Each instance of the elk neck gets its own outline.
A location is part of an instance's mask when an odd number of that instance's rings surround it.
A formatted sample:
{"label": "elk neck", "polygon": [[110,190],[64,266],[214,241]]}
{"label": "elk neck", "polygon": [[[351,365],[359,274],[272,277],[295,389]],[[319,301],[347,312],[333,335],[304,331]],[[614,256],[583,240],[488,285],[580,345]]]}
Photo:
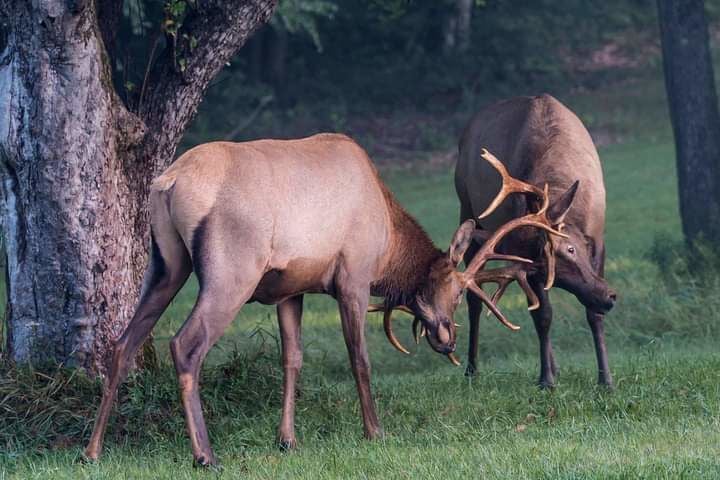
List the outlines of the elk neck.
{"label": "elk neck", "polygon": [[390,305],[406,305],[411,302],[422,285],[429,275],[432,264],[445,254],[434,245],[429,236],[413,217],[404,210],[395,199],[390,191],[383,185],[383,192],[385,196],[390,222],[390,240],[385,265],[378,280],[371,285],[372,295],[385,297],[386,303]]}

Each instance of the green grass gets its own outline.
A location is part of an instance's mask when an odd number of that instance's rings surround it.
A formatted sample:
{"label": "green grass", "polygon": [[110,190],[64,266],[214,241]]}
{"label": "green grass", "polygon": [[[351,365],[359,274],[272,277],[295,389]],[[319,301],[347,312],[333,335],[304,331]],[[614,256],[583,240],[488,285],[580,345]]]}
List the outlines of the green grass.
{"label": "green grass", "polygon": [[[605,319],[610,358],[617,389],[612,393],[595,385],[596,369],[592,341],[581,307],[571,295],[553,290],[555,316],[552,335],[561,372],[558,387],[551,392],[537,390],[537,339],[517,288],[503,299],[504,310],[523,330],[513,334],[491,319],[482,318],[480,375],[471,380],[424,344],[412,348],[413,356],[402,356],[387,343],[378,314],[369,316],[368,334],[375,396],[386,436],[381,442],[363,442],[358,402],[350,372],[335,303],[326,296],[307,296],[304,320],[305,363],[296,418],[300,448],[284,455],[275,448],[274,437],[280,410],[281,371],[278,366],[277,331],[273,307],[248,305],[211,353],[203,375],[203,395],[211,437],[227,478],[548,478],[720,478],[720,299],[712,290],[696,284],[674,291],[647,256],[656,236],[680,239],[673,148],[656,104],[610,95],[589,123],[628,126],[640,115],[620,107],[652,108],[651,127],[634,129],[624,143],[601,150],[608,194],[607,236],[609,281],[620,293],[619,304]],[[97,464],[85,465],[78,461],[100,399],[98,384],[66,371],[47,377],[29,371],[2,371],[0,379],[0,459],[0,478],[206,478],[215,474],[191,469],[191,457],[166,344],[190,311],[198,285],[191,280],[154,330],[163,365],[161,371],[135,374],[122,390],[119,410],[111,420],[105,454]],[[389,171],[385,176],[392,190],[444,248],[457,225],[458,211],[450,170],[420,173]],[[409,318],[398,314],[396,330],[405,344],[411,346]],[[467,324],[464,304],[455,317],[461,323],[460,356],[465,357]],[[578,111],[591,112],[592,101],[577,95]]]}

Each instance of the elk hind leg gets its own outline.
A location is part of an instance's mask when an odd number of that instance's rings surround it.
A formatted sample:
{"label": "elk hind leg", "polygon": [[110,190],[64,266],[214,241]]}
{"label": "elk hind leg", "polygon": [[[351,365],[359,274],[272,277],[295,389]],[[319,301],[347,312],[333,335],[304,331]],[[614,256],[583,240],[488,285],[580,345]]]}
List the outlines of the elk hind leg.
{"label": "elk hind leg", "polygon": [[171,301],[183,285],[191,272],[191,264],[189,255],[177,233],[170,229],[165,229],[159,226],[157,236],[155,231],[151,232],[151,249],[149,262],[146,272],[139,304],[128,326],[116,342],[101,403],[90,440],[85,452],[86,458],[93,460],[98,458],[102,450],[103,438],[118,386],[126,377],[131,361]]}
{"label": "elk hind leg", "polygon": [[[194,242],[200,242],[193,247],[193,263],[199,281],[200,291],[197,301],[190,315],[179,331],[170,342],[170,350],[174,362],[194,458],[198,466],[216,466],[217,462],[211,447],[207,430],[203,415],[198,386],[201,367],[207,354],[233,320],[244,303],[250,298],[262,276],[262,262],[257,261],[250,248],[243,251],[236,250],[235,255],[217,248],[211,252],[208,244],[204,245],[203,234],[195,235]],[[241,259],[242,264],[235,263],[232,258]]]}

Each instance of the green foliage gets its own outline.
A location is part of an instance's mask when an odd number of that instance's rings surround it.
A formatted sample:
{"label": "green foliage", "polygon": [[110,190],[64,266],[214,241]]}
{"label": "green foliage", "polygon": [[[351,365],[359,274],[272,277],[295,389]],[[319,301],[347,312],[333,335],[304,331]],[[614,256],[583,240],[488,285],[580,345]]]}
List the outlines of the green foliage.
{"label": "green foliage", "polygon": [[647,257],[658,266],[661,276],[672,290],[684,293],[689,288],[698,288],[710,295],[717,291],[720,286],[720,256],[715,245],[702,239],[697,239],[691,246],[684,240],[678,240],[674,236],[660,235],[655,238]]}
{"label": "green foliage", "polygon": [[162,24],[163,31],[168,35],[174,38],[177,37],[178,31],[182,28],[182,24],[188,8],[188,2],[185,0],[166,0],[164,7],[165,17]]}
{"label": "green foliage", "polygon": [[281,0],[271,21],[271,25],[275,28],[282,28],[293,34],[306,34],[310,36],[316,49],[320,52],[323,50],[320,32],[318,28],[318,19],[327,19],[332,20],[338,8],[337,4],[331,0]]}
{"label": "green foliage", "polygon": [[[270,90],[277,101],[265,108],[238,139],[268,136],[290,137],[339,128],[367,138],[367,142],[390,143],[366,126],[394,116],[428,116],[431,124],[423,128],[438,139],[429,142],[432,146],[452,144],[468,114],[491,99],[516,94],[593,89],[639,76],[644,78],[655,73],[660,66],[656,35],[655,3],[651,0],[588,2],[580,0],[534,1],[489,0],[473,7],[470,48],[464,53],[445,54],[442,49],[444,21],[454,2],[323,0],[316,2],[282,2],[271,26],[297,25],[290,34],[282,77],[275,79],[264,64],[269,58],[257,59],[257,45],[242,50],[223,80],[211,88],[191,135],[194,140],[215,139],[244,121]],[[619,58],[620,64],[602,67],[603,56],[596,53],[610,44],[609,61]],[[264,56],[273,52],[266,47],[275,40],[261,33]],[[442,123],[440,115],[455,114],[459,117]],[[322,51],[318,51],[317,39],[321,40]],[[213,132],[207,137],[199,132]]]}

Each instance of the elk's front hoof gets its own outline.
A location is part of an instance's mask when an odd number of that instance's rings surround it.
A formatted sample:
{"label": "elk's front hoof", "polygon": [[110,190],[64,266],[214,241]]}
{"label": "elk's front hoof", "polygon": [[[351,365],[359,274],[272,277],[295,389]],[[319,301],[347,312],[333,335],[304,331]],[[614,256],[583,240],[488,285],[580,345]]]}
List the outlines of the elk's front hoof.
{"label": "elk's front hoof", "polygon": [[382,428],[378,427],[371,430],[367,431],[366,431],[364,435],[365,439],[372,441],[376,440],[380,440],[384,438],[384,432]]}
{"label": "elk's front hoof", "polygon": [[293,439],[281,439],[278,441],[278,445],[279,449],[283,452],[288,452],[297,448],[297,443],[296,439],[292,438]]}
{"label": "elk's front hoof", "polygon": [[611,392],[615,390],[615,386],[613,382],[611,381],[607,382],[607,381],[600,380],[597,385],[602,388],[605,388],[606,390]]}
{"label": "elk's front hoof", "polygon": [[80,456],[79,460],[81,463],[88,464],[96,463],[98,461],[100,454],[99,450],[87,447]]}
{"label": "elk's front hoof", "polygon": [[193,466],[196,468],[214,470],[220,470],[221,466],[213,454],[209,454],[205,455],[202,455],[198,457],[194,457]]}
{"label": "elk's front hoof", "polygon": [[471,364],[468,364],[465,370],[465,371],[464,375],[467,377],[474,377],[477,372],[477,370],[475,366]]}
{"label": "elk's front hoof", "polygon": [[538,383],[538,387],[543,390],[547,390],[551,391],[555,389],[556,387],[555,381],[552,379],[541,379]]}

